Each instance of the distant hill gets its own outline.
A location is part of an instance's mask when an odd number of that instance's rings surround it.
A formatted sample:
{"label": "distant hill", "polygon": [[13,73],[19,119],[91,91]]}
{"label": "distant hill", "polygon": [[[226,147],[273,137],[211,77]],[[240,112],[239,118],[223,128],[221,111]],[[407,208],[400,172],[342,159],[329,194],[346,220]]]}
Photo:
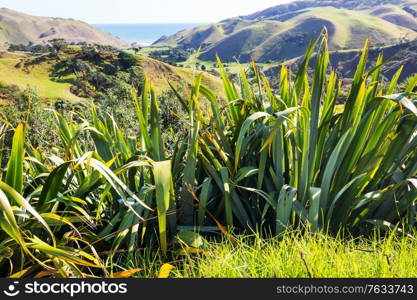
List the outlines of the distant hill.
{"label": "distant hill", "polygon": [[156,45],[161,46],[179,47],[185,49],[202,47],[199,59],[207,61],[213,61],[217,53],[224,62],[232,62],[236,60],[247,62],[254,58],[257,62],[282,61],[294,58],[303,54],[311,38],[317,37],[324,26],[329,30],[329,46],[331,50],[357,49],[362,47],[367,37],[374,46],[392,45],[417,39],[417,0],[318,0],[312,1],[297,1],[287,4],[274,7],[246,16],[242,16],[225,20],[221,22],[183,31],[169,37],[161,38]]}
{"label": "distant hill", "polygon": [[106,45],[110,45],[119,48],[123,48],[129,45],[118,38],[103,32],[92,26],[84,22],[70,19],[43,17],[32,16],[19,12],[5,8],[0,8],[0,48],[5,48],[9,44],[22,44],[26,45],[29,43],[40,44],[45,43],[51,39],[62,38],[71,43],[85,42]]}
{"label": "distant hill", "polygon": [[[409,77],[415,75],[417,71],[417,41],[414,41],[406,43],[383,47],[377,47],[369,49],[368,62],[368,68],[375,66],[379,55],[383,53],[384,62],[381,71],[382,76],[384,76],[386,80],[390,80],[401,67],[404,67],[399,78],[399,82],[402,82]],[[330,52],[330,63],[329,67],[337,73],[340,79],[343,79],[348,81],[353,78],[362,53],[362,50],[346,50],[342,51],[336,51]],[[273,87],[277,88],[279,83],[275,81],[279,76],[282,65],[271,67],[263,71],[266,76],[271,78]],[[297,71],[305,56],[301,56],[282,63],[295,72]],[[310,61],[310,68],[313,68],[316,63],[317,56],[313,55]]]}
{"label": "distant hill", "polygon": [[[379,54],[382,53],[384,58],[384,64],[382,69],[382,73],[387,79],[391,79],[400,67],[403,66],[403,70],[399,79],[400,82],[410,76],[414,75],[417,71],[417,41],[380,48],[369,49],[369,66],[375,65]],[[335,71],[339,73],[342,78],[352,78],[354,75],[355,68],[358,64],[362,52],[353,50],[349,51],[334,52],[330,54],[330,58],[331,64]],[[315,59],[311,62],[315,64]]]}

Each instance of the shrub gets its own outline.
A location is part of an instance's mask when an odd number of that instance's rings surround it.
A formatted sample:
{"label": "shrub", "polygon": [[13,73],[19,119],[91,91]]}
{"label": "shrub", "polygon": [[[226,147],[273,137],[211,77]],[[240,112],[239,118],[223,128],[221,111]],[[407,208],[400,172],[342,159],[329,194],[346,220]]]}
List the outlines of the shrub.
{"label": "shrub", "polygon": [[118,55],[119,62],[121,66],[125,69],[129,69],[130,68],[138,63],[138,59],[135,55],[125,51],[121,51]]}

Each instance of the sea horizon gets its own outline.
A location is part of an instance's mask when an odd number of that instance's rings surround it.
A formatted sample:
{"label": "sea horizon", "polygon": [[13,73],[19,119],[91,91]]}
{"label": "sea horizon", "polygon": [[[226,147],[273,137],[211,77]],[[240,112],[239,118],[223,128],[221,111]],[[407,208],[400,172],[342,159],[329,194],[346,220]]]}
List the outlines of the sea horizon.
{"label": "sea horizon", "polygon": [[137,43],[144,46],[148,46],[152,44],[160,38],[165,35],[165,36],[172,35],[180,31],[189,29],[203,25],[208,23],[106,23],[101,24],[90,24],[103,31],[111,34],[127,42],[133,43]]}

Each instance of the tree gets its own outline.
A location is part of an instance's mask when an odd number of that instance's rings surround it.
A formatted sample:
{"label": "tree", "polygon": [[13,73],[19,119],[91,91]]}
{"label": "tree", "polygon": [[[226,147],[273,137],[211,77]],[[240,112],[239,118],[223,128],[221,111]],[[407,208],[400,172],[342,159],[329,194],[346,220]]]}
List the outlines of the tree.
{"label": "tree", "polygon": [[93,69],[89,63],[84,61],[80,59],[75,59],[74,61],[73,59],[73,64],[71,66],[74,73],[77,77],[85,77],[86,75],[87,74],[93,71]]}
{"label": "tree", "polygon": [[10,46],[9,44],[8,50],[9,52],[22,51],[28,51],[29,49],[29,47],[25,45],[21,44],[11,44]]}
{"label": "tree", "polygon": [[46,53],[51,51],[51,47],[46,45],[36,44],[38,45],[34,45],[30,47],[30,51],[33,53]]}
{"label": "tree", "polygon": [[130,77],[128,82],[138,90],[139,90],[143,83],[144,79],[144,73],[142,67],[138,66],[133,66],[135,67],[130,68],[129,73]]}
{"label": "tree", "polygon": [[55,54],[58,55],[62,52],[64,52],[68,47],[68,43],[63,39],[52,39],[54,40],[50,40],[49,42],[53,49]]}
{"label": "tree", "polygon": [[130,53],[125,51],[121,51],[118,56],[119,62],[121,66],[125,69],[128,69],[138,63],[138,58],[134,55]]}
{"label": "tree", "polygon": [[136,43],[132,43],[131,46],[131,48],[137,56],[137,54],[142,50],[142,48],[139,44],[135,42]]}

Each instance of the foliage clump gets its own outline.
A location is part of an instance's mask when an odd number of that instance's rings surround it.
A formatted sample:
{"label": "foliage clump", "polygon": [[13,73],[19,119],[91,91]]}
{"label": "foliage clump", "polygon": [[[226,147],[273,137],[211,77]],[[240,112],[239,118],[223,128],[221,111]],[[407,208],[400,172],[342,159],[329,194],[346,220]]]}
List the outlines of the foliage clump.
{"label": "foliage clump", "polygon": [[137,56],[128,52],[106,47],[93,45],[83,45],[79,50],[75,50],[61,59],[55,66],[52,75],[58,79],[74,75],[72,92],[78,96],[86,98],[92,98],[97,101],[102,100],[115,105],[120,105],[120,101],[131,98],[132,87],[139,91],[143,83],[144,75]]}

